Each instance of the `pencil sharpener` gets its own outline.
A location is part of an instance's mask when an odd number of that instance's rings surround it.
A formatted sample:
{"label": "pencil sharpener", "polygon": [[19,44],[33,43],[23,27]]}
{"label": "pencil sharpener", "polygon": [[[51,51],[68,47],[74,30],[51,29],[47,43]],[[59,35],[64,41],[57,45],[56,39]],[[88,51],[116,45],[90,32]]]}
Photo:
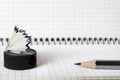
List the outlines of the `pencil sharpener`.
{"label": "pencil sharpener", "polygon": [[26,51],[18,54],[18,53],[11,52],[10,50],[4,52],[4,67],[9,68],[7,69],[20,70],[24,70],[33,68],[37,66],[37,61],[36,57],[37,59],[36,55],[37,57],[37,52],[33,49],[26,49]]}

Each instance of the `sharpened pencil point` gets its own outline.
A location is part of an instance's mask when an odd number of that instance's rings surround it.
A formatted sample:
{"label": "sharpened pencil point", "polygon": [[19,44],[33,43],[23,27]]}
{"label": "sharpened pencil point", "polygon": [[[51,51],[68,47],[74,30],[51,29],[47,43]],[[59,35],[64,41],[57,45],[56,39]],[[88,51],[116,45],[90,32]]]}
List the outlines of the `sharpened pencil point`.
{"label": "sharpened pencil point", "polygon": [[75,63],[75,65],[81,65],[81,63]]}

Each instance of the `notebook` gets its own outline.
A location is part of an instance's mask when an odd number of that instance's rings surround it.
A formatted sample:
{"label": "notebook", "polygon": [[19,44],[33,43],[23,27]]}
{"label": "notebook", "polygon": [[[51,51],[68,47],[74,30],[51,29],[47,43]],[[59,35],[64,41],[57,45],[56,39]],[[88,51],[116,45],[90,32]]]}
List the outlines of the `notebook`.
{"label": "notebook", "polygon": [[[37,67],[29,70],[10,70],[3,67],[3,54],[0,54],[1,55],[0,62],[0,80],[75,80],[98,79],[96,80],[103,79],[107,79],[111,80],[120,79],[120,70],[108,70],[100,69],[102,70],[93,69],[81,68],[83,67],[74,65],[74,63],[79,62],[92,60],[97,59],[114,60],[120,60],[120,54],[119,56],[120,49],[119,49],[120,47],[118,43],[117,43],[119,40],[119,38],[117,42],[115,41],[116,44],[113,44],[115,38],[112,38],[113,41],[110,42],[110,44],[108,44],[109,38],[104,45],[101,41],[101,44],[91,44],[90,45],[91,41],[87,43],[83,41],[85,43],[81,44],[76,44],[76,41],[74,44],[74,40],[72,40],[72,44],[73,45],[69,44],[69,40],[65,42],[67,43],[66,44],[60,40],[63,44],[57,44],[57,42],[56,41],[54,46],[54,43],[52,46],[52,42],[48,45],[47,43],[49,40],[46,43],[46,39],[45,42],[43,39],[44,45],[38,45],[36,41],[41,38],[33,38],[32,43],[34,43],[35,44],[31,44],[31,48],[35,49],[37,52]],[[3,52],[6,46],[3,42],[3,46],[2,44],[1,47],[0,53],[4,53]],[[6,42],[6,38],[2,40],[5,42]],[[60,36],[59,39],[61,39]],[[94,40],[93,43],[95,43]],[[83,40],[82,37],[81,39]],[[65,39],[66,41],[66,38]],[[51,38],[50,40],[51,41]]]}
{"label": "notebook", "polygon": [[[74,65],[74,63],[84,61],[96,59],[102,59],[111,60],[113,59],[120,60],[120,53],[119,55],[120,49],[120,40],[119,36],[120,30],[120,0],[8,0],[10,1],[4,0],[0,0],[0,56],[0,80],[88,80],[105,80],[103,79],[112,80],[119,80],[120,78],[120,70],[100,70],[83,68],[79,66]],[[14,70],[10,70],[3,67],[3,53],[5,49],[6,45],[9,41],[9,37],[15,25],[17,25],[21,28],[27,30],[27,31],[31,36],[32,34],[32,42],[30,46],[32,48],[36,50],[38,54],[37,55],[37,67],[29,70],[19,70],[21,71]]]}

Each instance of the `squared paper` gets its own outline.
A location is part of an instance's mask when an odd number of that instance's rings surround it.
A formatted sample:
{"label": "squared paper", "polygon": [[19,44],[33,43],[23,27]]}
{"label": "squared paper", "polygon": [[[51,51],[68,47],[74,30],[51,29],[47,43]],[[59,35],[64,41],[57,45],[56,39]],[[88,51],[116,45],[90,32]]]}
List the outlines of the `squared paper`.
{"label": "squared paper", "polygon": [[[120,70],[106,70],[102,69],[102,70],[95,69],[91,69],[83,68],[80,66],[73,65],[75,64],[73,63],[85,61],[98,59],[113,60],[120,60],[120,54],[119,56],[120,49],[119,45],[83,45],[79,46],[81,45],[54,45],[48,46],[50,45],[38,46],[34,45],[30,47],[36,49],[37,53],[37,67],[29,70],[19,70],[21,71],[14,70],[10,70],[3,67],[3,54],[1,54],[0,63],[1,63],[0,68],[0,78],[8,80],[17,80],[15,79],[22,80],[30,80],[28,79],[37,80],[39,79],[44,80],[71,80],[88,79],[107,79],[111,80],[116,79],[120,79]],[[2,50],[1,49],[1,53],[3,53],[5,47],[1,46]]]}

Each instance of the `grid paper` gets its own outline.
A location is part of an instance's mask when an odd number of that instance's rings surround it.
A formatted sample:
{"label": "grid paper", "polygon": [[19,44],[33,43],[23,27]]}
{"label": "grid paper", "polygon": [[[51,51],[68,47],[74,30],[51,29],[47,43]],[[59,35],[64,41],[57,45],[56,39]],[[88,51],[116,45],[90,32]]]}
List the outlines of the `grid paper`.
{"label": "grid paper", "polygon": [[108,60],[113,59],[119,60],[120,58],[119,51],[120,53],[120,46],[116,45],[117,46],[111,45],[80,45],[82,46],[74,45],[55,45],[57,46],[51,45],[52,46],[47,45],[43,46],[38,46],[34,45],[30,47],[35,48],[33,49],[37,50],[37,67],[29,70],[18,70],[20,71],[14,70],[10,70],[3,67],[3,60],[3,56],[4,46],[1,47],[1,52],[0,50],[1,55],[0,62],[1,63],[0,66],[0,80],[80,80],[95,79],[99,80],[100,79],[107,79],[111,80],[120,79],[120,70],[102,70],[82,68],[81,66],[77,66],[73,64],[77,62],[92,60],[97,59],[104,59]]}
{"label": "grid paper", "polygon": [[[27,30],[27,32],[36,37],[39,36],[57,36],[61,35],[62,36],[64,35],[69,36],[69,34],[73,34],[71,35],[75,36],[79,33],[81,33],[83,35],[87,34],[89,36],[93,36],[91,35],[98,36],[102,36],[106,35],[106,36],[118,34],[119,36],[120,28],[120,4],[120,0],[8,0],[0,0],[0,36],[3,37],[9,37],[12,31],[14,26],[17,25],[21,28]],[[4,34],[3,32],[4,30]]]}

